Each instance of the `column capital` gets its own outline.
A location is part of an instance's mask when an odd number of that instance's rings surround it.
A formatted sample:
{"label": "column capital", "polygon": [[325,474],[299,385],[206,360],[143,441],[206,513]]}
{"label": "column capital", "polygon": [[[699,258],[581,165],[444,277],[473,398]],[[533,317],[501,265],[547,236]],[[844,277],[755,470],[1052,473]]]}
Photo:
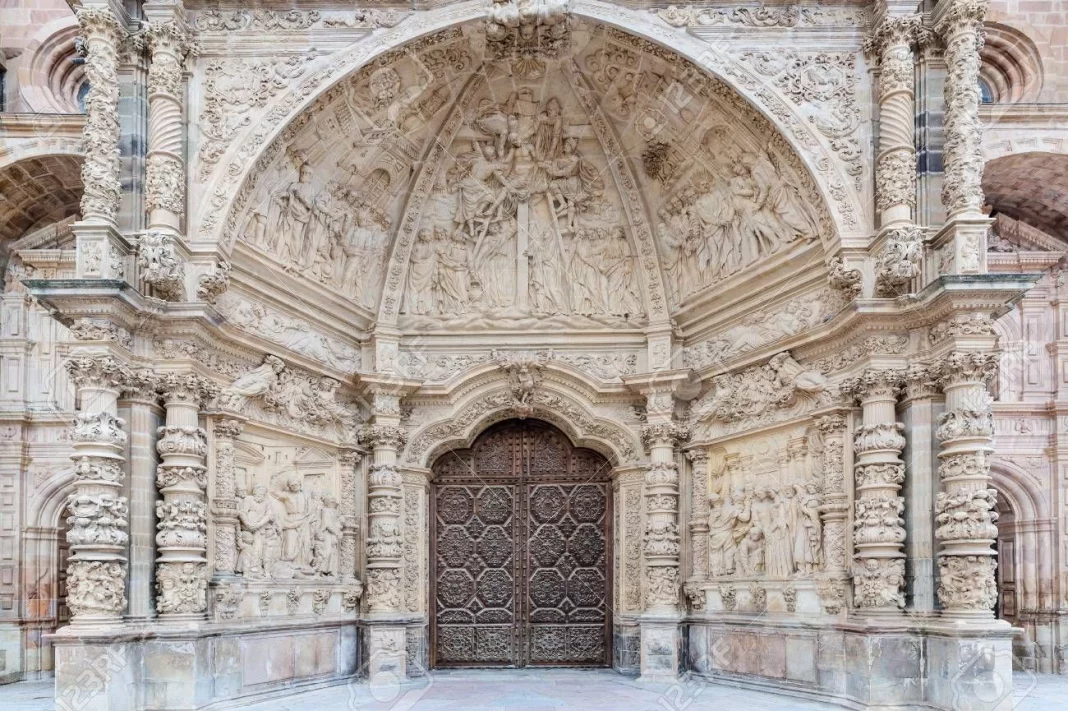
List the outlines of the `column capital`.
{"label": "column capital", "polygon": [[388,425],[371,425],[365,428],[363,439],[371,446],[375,448],[387,448],[397,450],[401,449],[404,445],[407,439],[407,432],[403,427]]}
{"label": "column capital", "polygon": [[162,396],[166,405],[177,404],[186,404],[200,406],[216,398],[219,392],[218,386],[212,381],[196,373],[172,373],[161,374],[158,379],[158,389]]}
{"label": "column capital", "polygon": [[906,15],[886,15],[867,33],[864,39],[863,49],[867,54],[877,56],[891,47],[902,45],[912,47],[925,45],[931,42],[933,36],[930,28],[924,25],[923,16],[919,14],[908,14]]}
{"label": "column capital", "polygon": [[937,4],[934,12],[935,30],[943,39],[956,32],[963,31],[978,31],[985,20],[989,7],[989,0],[944,0]]}
{"label": "column capital", "polygon": [[996,376],[999,364],[1000,353],[992,351],[954,351],[942,357],[932,366],[938,374],[939,381],[943,388],[966,383],[978,383],[986,385]]}
{"label": "column capital", "polygon": [[860,376],[846,379],[841,383],[841,391],[844,395],[849,396],[862,403],[867,400],[879,398],[896,398],[904,381],[904,369],[883,369],[871,368],[864,371]]}
{"label": "column capital", "polygon": [[939,384],[939,375],[938,368],[926,363],[914,363],[909,365],[905,372],[905,397],[910,400],[914,399],[931,398],[938,392]]}
{"label": "column capital", "polygon": [[690,434],[688,428],[678,423],[663,423],[643,426],[641,432],[642,440],[647,450],[661,446],[668,446],[673,447],[689,438]]}
{"label": "column capital", "polygon": [[235,439],[242,433],[245,423],[244,418],[237,418],[228,416],[224,416],[215,420],[213,424],[213,433],[216,439]]}
{"label": "column capital", "polygon": [[122,390],[130,380],[131,372],[124,362],[108,354],[77,355],[67,360],[64,365],[67,372],[76,387],[86,387]]}
{"label": "column capital", "polygon": [[844,435],[847,425],[846,416],[842,413],[832,413],[818,418],[816,421],[817,428],[824,437],[840,435]]}

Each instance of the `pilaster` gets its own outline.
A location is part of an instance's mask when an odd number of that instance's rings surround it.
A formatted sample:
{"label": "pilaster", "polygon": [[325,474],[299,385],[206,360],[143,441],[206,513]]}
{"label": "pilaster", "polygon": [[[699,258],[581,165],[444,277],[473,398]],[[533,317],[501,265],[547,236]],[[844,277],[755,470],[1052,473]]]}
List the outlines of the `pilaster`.
{"label": "pilaster", "polygon": [[823,444],[823,474],[821,502],[819,508],[822,525],[824,561],[824,571],[828,578],[842,579],[848,577],[850,568],[848,564],[846,543],[847,539],[846,528],[849,510],[846,480],[845,446],[847,419],[845,413],[832,413],[819,418],[816,422]]}
{"label": "pilaster", "polygon": [[933,515],[935,494],[937,490],[937,463],[933,435],[941,403],[935,400],[941,397],[937,387],[938,375],[926,364],[913,364],[906,369],[904,396],[902,400],[902,416],[907,444],[904,454],[905,468],[907,475],[903,491],[906,502],[905,520],[908,534],[905,546],[907,556],[906,571],[908,610],[912,613],[928,615],[935,610],[934,534]]}
{"label": "pilaster", "polygon": [[211,423],[213,462],[210,503],[214,538],[213,579],[227,579],[236,577],[237,545],[239,531],[238,502],[248,492],[238,491],[236,476],[236,457],[235,442],[245,426],[245,418],[231,413],[221,413],[212,417]]}
{"label": "pilaster", "polygon": [[690,566],[689,577],[694,580],[704,580],[708,578],[708,538],[709,526],[708,522],[709,510],[708,485],[709,467],[709,457],[707,447],[702,446],[687,452],[687,457],[690,461],[691,497],[689,529],[690,533]]}

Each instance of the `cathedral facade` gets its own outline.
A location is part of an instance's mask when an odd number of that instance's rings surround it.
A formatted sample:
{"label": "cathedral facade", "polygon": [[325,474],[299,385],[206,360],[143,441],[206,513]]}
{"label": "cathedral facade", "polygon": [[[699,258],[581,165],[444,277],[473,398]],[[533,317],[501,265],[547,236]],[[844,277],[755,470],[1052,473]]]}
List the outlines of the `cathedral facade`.
{"label": "cathedral facade", "polygon": [[997,0],[671,5],[600,0],[495,0],[347,3],[111,2],[42,0],[8,11],[0,140],[0,619],[0,681],[55,674],[57,709],[194,709],[325,685],[423,677],[452,667],[608,667],[652,681],[725,681],[862,707],[1009,710],[1013,669],[1068,674],[1068,395],[1068,289],[1060,272],[1068,235],[1068,45],[1053,14]]}

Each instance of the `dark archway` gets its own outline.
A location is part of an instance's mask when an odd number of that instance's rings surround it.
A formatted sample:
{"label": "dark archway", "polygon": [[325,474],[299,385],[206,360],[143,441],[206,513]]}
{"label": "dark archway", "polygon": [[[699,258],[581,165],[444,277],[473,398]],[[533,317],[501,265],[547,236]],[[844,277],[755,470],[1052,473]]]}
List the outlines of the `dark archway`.
{"label": "dark archway", "polygon": [[431,664],[440,667],[610,666],[611,658],[611,520],[610,464],[600,453],[577,447],[558,429],[538,420],[512,420],[496,425],[480,435],[469,449],[450,452],[435,461],[431,503],[434,532],[431,541]]}

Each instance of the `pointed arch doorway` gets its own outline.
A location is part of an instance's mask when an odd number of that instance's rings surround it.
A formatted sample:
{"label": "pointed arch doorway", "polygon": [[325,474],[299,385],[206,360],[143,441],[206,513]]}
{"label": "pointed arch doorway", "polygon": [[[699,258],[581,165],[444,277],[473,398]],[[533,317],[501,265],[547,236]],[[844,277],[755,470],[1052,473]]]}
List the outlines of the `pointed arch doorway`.
{"label": "pointed arch doorway", "polygon": [[607,562],[612,559],[610,464],[600,453],[574,446],[566,435],[547,423],[535,420],[510,420],[487,429],[468,449],[446,453],[434,463],[431,499],[431,664],[440,667],[611,666],[611,577]]}

